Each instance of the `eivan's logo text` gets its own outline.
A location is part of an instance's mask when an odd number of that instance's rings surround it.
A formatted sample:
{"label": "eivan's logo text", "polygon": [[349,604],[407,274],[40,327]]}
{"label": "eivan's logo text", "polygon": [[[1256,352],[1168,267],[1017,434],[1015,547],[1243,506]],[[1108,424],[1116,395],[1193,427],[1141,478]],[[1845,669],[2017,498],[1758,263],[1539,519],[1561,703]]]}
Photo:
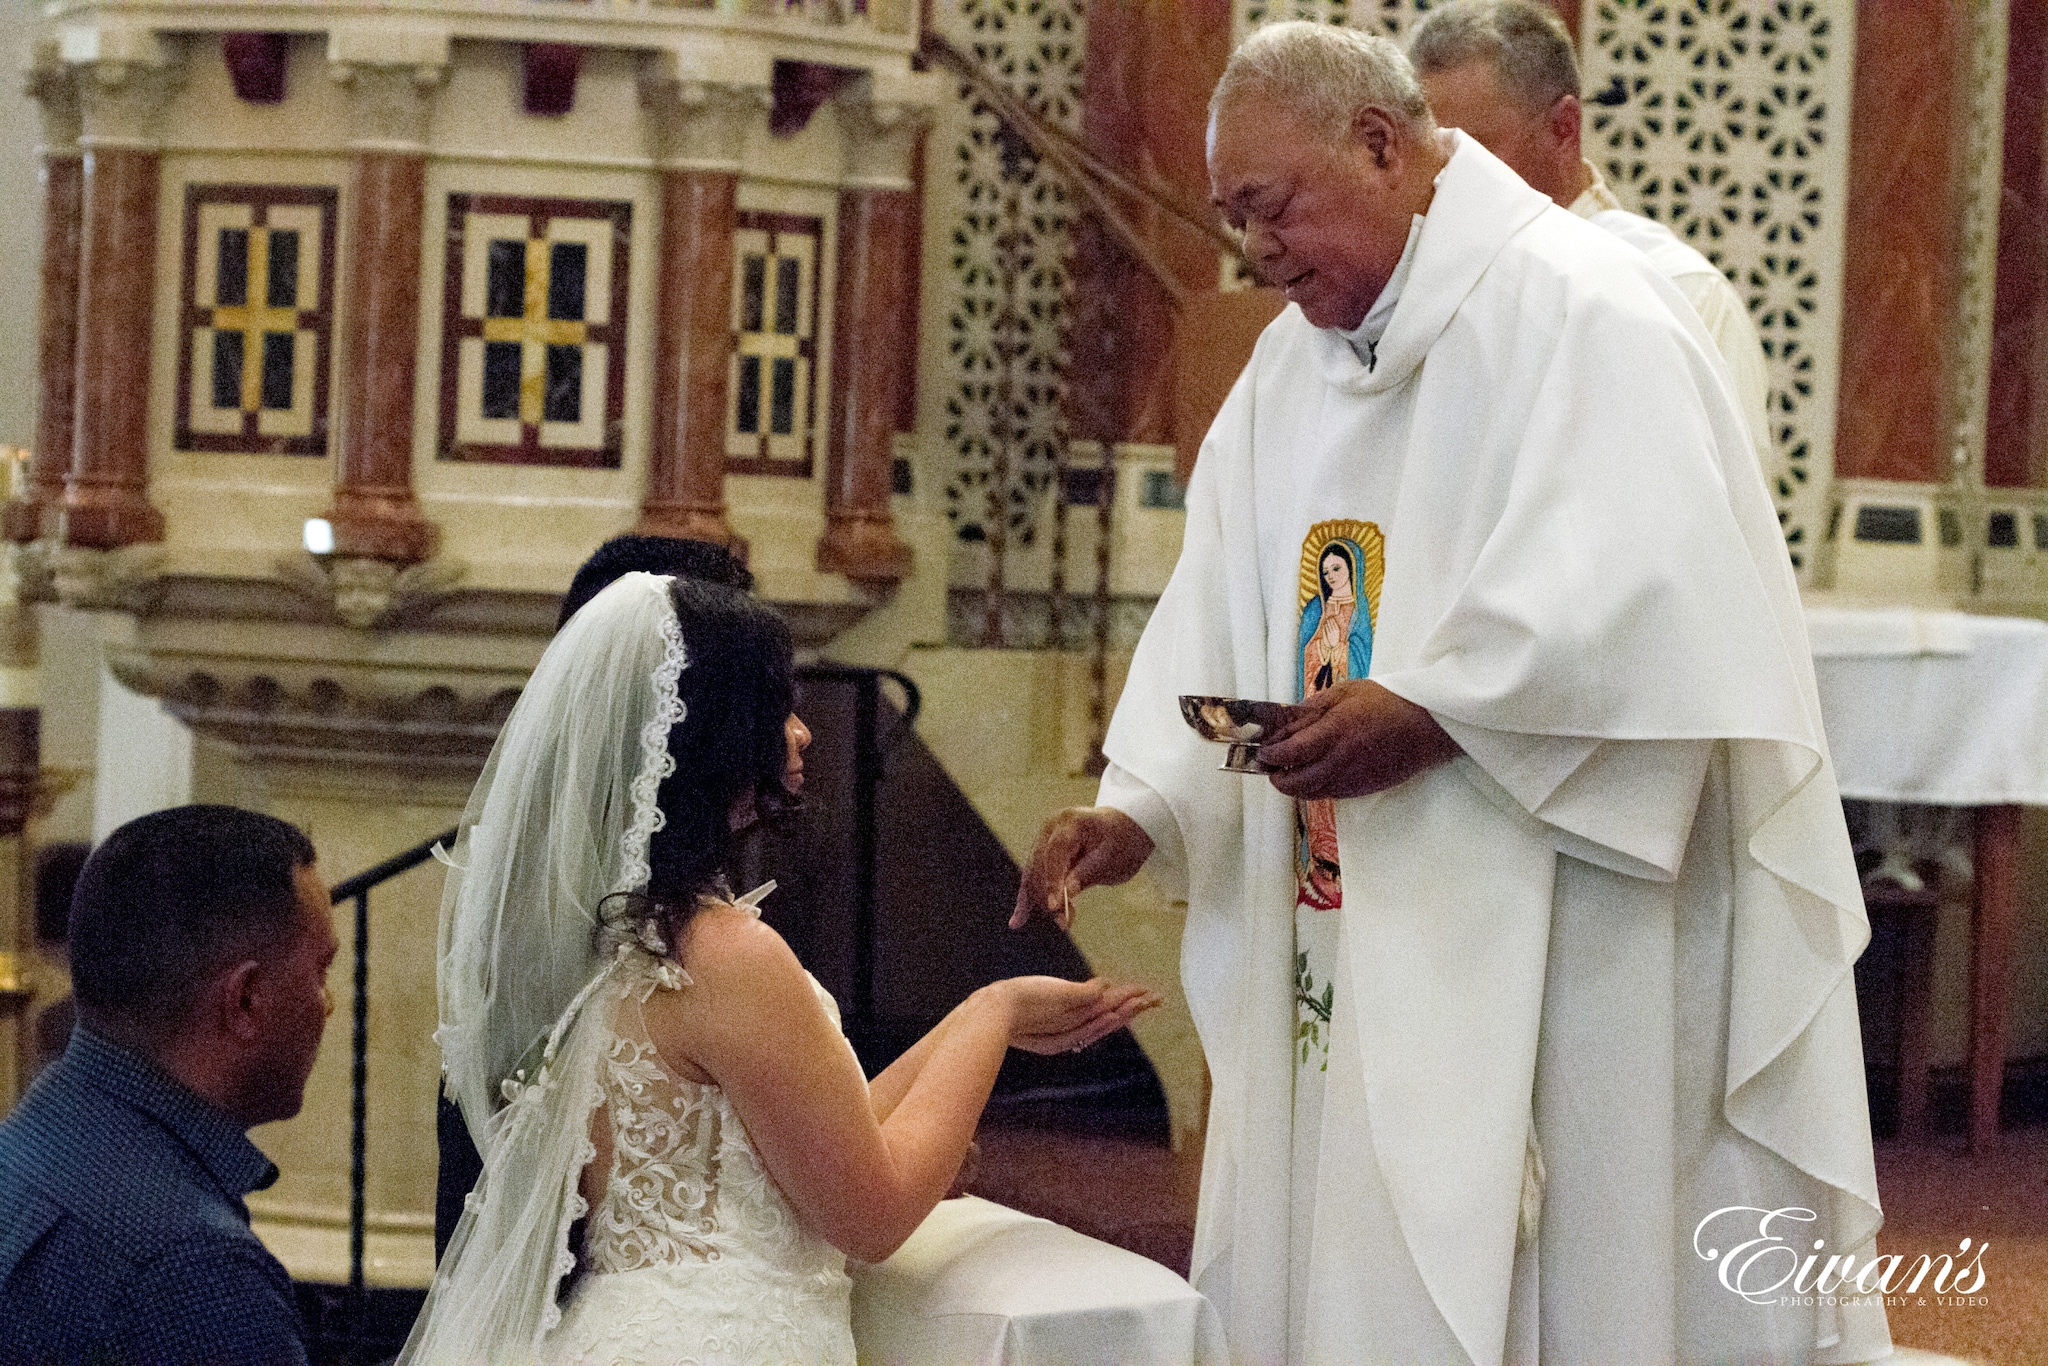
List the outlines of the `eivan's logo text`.
{"label": "eivan's logo text", "polygon": [[1701,1260],[1718,1266],[1717,1279],[1726,1289],[1755,1304],[1770,1304],[1788,1295],[1848,1298],[1921,1293],[1925,1287],[1938,1295],[1972,1295],[1986,1284],[1982,1258],[1988,1245],[1963,1238],[1956,1256],[1923,1254],[1910,1262],[1898,1254],[1874,1255],[1859,1264],[1853,1253],[1827,1253],[1824,1239],[1813,1239],[1808,1250],[1804,1226],[1818,1221],[1814,1211],[1797,1206],[1774,1209],[1728,1205],[1705,1216],[1695,1229],[1692,1246]]}

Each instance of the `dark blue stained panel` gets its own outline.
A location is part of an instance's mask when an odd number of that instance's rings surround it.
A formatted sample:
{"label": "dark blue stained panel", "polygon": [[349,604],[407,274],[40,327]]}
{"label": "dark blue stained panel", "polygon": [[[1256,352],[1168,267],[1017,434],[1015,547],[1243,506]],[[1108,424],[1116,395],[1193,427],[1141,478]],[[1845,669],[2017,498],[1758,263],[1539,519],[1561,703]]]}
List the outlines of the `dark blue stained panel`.
{"label": "dark blue stained panel", "polygon": [[543,406],[543,420],[574,423],[581,420],[583,348],[577,345],[549,345],[546,349],[546,384]]}
{"label": "dark blue stained panel", "polygon": [[792,257],[778,257],[776,264],[776,307],[775,332],[785,335],[795,335],[797,330],[798,306],[799,262]]}
{"label": "dark blue stained panel", "polygon": [[548,297],[548,318],[558,320],[582,321],[586,316],[588,249],[584,243],[557,242],[550,246]]}
{"label": "dark blue stained panel", "polygon": [[527,242],[522,240],[493,239],[488,248],[485,315],[489,317],[524,317],[525,304]]}
{"label": "dark blue stained panel", "polygon": [[217,409],[239,410],[241,406],[242,373],[244,360],[244,335],[238,331],[217,330],[213,335],[212,406]]}
{"label": "dark blue stained panel", "polygon": [[740,331],[744,333],[759,333],[764,330],[766,281],[766,259],[758,254],[747,254],[742,263],[742,295]]}
{"label": "dark blue stained panel", "polygon": [[266,292],[266,305],[272,308],[296,308],[298,304],[298,282],[300,235],[296,230],[272,230],[268,235],[268,270]]}
{"label": "dark blue stained panel", "polygon": [[486,342],[484,346],[482,388],[482,415],[488,419],[517,419],[520,415],[520,392],[522,348],[518,342]]}
{"label": "dark blue stained panel", "polygon": [[292,407],[293,393],[295,337],[291,333],[267,332],[263,334],[260,382],[260,405],[264,410],[288,410]]}
{"label": "dark blue stained panel", "polygon": [[759,356],[740,357],[736,415],[736,431],[746,434],[758,434],[760,430],[761,383],[761,364]]}
{"label": "dark blue stained panel", "polygon": [[249,231],[241,228],[224,228],[219,231],[217,246],[215,303],[220,306],[244,306],[248,301],[248,261]]}
{"label": "dark blue stained panel", "polygon": [[776,435],[791,435],[794,429],[795,377],[795,361],[789,358],[775,358],[772,363],[770,432]]}

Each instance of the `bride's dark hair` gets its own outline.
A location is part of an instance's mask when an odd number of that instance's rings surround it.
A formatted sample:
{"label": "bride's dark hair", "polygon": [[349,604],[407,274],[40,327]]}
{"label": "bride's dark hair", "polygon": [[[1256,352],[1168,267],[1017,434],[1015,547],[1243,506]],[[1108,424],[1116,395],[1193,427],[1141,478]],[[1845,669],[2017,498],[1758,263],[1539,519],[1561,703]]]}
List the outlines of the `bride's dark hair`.
{"label": "bride's dark hair", "polygon": [[786,721],[794,707],[793,641],[786,622],[768,606],[736,589],[678,576],[669,587],[684,646],[685,664],[676,681],[684,716],[669,729],[668,748],[676,769],[660,786],[657,801],[666,822],[649,840],[650,880],[645,894],[611,898],[603,909],[606,922],[643,936],[646,929],[672,954],[680,930],[706,899],[731,897],[724,875],[731,844],[733,811],[743,796],[751,796],[755,812],[766,821],[799,805],[783,784],[787,759]]}

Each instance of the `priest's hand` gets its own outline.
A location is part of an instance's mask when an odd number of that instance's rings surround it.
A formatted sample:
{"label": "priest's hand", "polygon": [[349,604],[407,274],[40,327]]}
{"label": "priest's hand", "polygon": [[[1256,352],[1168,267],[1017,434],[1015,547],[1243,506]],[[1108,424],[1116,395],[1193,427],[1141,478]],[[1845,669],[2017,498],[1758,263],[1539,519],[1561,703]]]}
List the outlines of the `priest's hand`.
{"label": "priest's hand", "polygon": [[1346,680],[1310,697],[1290,711],[1289,716],[1259,748],[1259,760],[1272,770],[1271,783],[1282,793],[1299,799],[1348,798],[1385,790],[1456,756],[1461,750],[1428,711],[1367,680]]}
{"label": "priest's hand", "polygon": [[1121,884],[1134,876],[1153,852],[1153,841],[1133,818],[1112,807],[1072,807],[1057,813],[1044,824],[1022,877],[1015,909],[1008,925],[1020,929],[1036,915],[1047,915],[1063,929],[1071,928],[1071,899],[1090,886]]}

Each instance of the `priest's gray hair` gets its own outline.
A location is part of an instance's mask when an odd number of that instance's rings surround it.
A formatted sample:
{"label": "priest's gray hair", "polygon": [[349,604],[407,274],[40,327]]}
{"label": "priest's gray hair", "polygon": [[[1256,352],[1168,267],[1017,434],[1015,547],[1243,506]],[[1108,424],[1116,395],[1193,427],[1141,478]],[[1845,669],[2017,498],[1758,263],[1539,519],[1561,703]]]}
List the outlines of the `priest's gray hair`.
{"label": "priest's gray hair", "polygon": [[1410,37],[1409,56],[1418,72],[1434,74],[1483,61],[1491,64],[1503,92],[1534,110],[1546,110],[1564,95],[1580,96],[1581,80],[1573,40],[1561,19],[1549,6],[1524,0],[1464,0],[1430,12]]}
{"label": "priest's gray hair", "polygon": [[1419,136],[1434,128],[1433,119],[1410,62],[1397,44],[1379,35],[1307,21],[1288,21],[1257,29],[1232,55],[1210,101],[1209,119],[1212,129],[1222,111],[1239,97],[1256,93],[1295,111],[1336,139],[1346,136],[1358,114],[1370,107],[1384,112],[1404,136]]}

